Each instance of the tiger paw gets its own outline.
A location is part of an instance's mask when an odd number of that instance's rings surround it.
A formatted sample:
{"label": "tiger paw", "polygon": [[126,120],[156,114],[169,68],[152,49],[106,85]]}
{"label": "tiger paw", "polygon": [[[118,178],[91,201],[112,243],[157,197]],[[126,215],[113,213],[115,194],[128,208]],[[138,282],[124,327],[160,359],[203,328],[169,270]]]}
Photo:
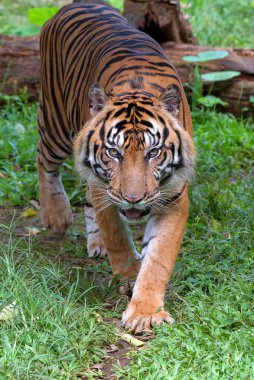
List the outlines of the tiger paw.
{"label": "tiger paw", "polygon": [[134,288],[135,283],[136,279],[132,279],[134,280],[127,280],[123,282],[119,288],[119,293],[122,295],[126,295],[130,297],[131,297],[133,288]]}
{"label": "tiger paw", "polygon": [[130,297],[132,296],[132,292],[141,266],[141,261],[136,259],[137,258],[133,257],[133,262],[132,262],[128,265],[125,264],[125,268],[121,271],[120,279],[121,277],[121,283],[119,289],[119,293],[122,295],[127,295]]}
{"label": "tiger paw", "polygon": [[65,194],[57,194],[56,196],[52,195],[48,197],[44,197],[44,199],[41,199],[41,217],[43,225],[47,228],[50,228],[56,233],[63,235],[68,227],[73,221],[73,217],[69,201]]}
{"label": "tiger paw", "polygon": [[87,247],[88,257],[91,258],[102,258],[106,256],[107,254],[107,252],[105,248],[101,237],[100,232],[96,233],[88,235],[87,240]]}
{"label": "tiger paw", "polygon": [[158,310],[157,312],[149,313],[145,313],[145,306],[143,313],[140,306],[140,312],[137,311],[133,312],[132,307],[128,307],[126,311],[123,313],[122,322],[122,326],[129,330],[132,333],[136,335],[141,334],[145,331],[151,330],[152,327],[157,325],[158,326],[164,323],[173,324],[174,320],[169,313],[163,310]]}

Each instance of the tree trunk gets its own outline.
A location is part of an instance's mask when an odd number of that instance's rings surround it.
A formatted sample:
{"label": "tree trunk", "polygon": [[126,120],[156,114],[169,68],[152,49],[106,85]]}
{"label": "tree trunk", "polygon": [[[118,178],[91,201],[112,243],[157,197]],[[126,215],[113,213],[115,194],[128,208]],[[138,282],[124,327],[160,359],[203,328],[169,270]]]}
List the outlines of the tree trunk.
{"label": "tree trunk", "polygon": [[[213,83],[204,83],[204,92],[207,93],[210,89],[210,93],[219,97],[224,101],[228,103],[228,107],[223,108],[226,112],[230,112],[236,115],[243,113],[247,115],[254,114],[254,105],[251,96],[254,96],[254,50],[246,49],[226,49],[229,54],[226,58],[212,61],[205,63],[191,64],[183,60],[184,55],[195,55],[203,51],[212,50],[214,49],[204,47],[186,44],[166,43],[163,46],[165,53],[172,61],[176,68],[188,94],[191,92],[190,87],[193,84],[195,64],[198,67],[200,72],[211,72],[225,70],[238,70],[242,75],[229,80]],[[0,81],[1,85],[0,92],[8,94],[16,94],[18,90],[22,89],[26,87],[31,99],[38,99],[39,77],[40,58],[39,57],[39,37],[20,37],[2,36],[0,39]]]}
{"label": "tree trunk", "polygon": [[197,42],[192,33],[192,30],[188,20],[187,16],[182,13],[179,4],[179,0],[125,0],[124,5],[124,16],[128,19],[129,23],[138,29],[145,32],[155,39],[159,44],[168,41],[172,41],[178,43],[195,43]]}

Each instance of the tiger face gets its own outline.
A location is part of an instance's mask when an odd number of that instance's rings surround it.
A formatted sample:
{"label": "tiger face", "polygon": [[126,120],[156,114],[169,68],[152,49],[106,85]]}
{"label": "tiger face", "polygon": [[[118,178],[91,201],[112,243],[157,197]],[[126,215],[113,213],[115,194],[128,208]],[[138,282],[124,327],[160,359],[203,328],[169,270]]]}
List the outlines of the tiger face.
{"label": "tiger face", "polygon": [[141,219],[149,214],[152,209],[161,212],[184,187],[193,175],[195,154],[191,137],[181,125],[177,117],[179,112],[181,99],[180,92],[176,86],[172,85],[158,98],[152,98],[139,94],[108,98],[102,88],[96,83],[89,92],[91,118],[79,133],[75,141],[74,148],[77,169],[81,175],[90,185],[99,183],[104,189],[109,203],[117,205],[122,215],[129,220]]}

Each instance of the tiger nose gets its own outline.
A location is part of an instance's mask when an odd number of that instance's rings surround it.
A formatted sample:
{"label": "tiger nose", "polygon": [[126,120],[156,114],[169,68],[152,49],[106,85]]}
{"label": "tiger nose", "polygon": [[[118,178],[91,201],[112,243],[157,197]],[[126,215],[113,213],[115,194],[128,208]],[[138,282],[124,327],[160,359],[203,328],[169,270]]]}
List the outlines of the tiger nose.
{"label": "tiger nose", "polygon": [[127,201],[128,203],[135,204],[143,200],[144,198],[143,194],[142,196],[137,194],[130,195],[126,195],[122,194],[123,199]]}

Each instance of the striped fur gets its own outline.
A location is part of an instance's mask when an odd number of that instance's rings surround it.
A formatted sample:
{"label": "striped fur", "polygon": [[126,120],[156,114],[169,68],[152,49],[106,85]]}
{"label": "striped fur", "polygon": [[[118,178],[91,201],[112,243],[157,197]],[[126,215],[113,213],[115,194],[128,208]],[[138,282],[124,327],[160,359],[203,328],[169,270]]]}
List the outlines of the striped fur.
{"label": "striped fur", "polygon": [[[40,136],[38,147],[38,168],[42,219],[45,225],[62,234],[72,221],[71,209],[60,178],[59,169],[64,160],[74,152],[77,169],[89,186],[85,210],[88,238],[88,253],[90,257],[103,256],[107,250],[114,274],[119,274],[123,280],[138,275],[141,257],[137,256],[125,219],[142,220],[143,216],[149,218],[144,240],[143,262],[133,293],[132,299],[123,317],[123,324],[136,332],[164,321],[171,322],[171,317],[163,308],[163,294],[179,250],[188,213],[187,184],[193,175],[194,167],[194,152],[190,111],[179,77],[175,69],[158,44],[147,35],[131,27],[119,13],[104,5],[88,4],[72,4],[64,7],[43,27],[40,44],[41,58],[41,85],[38,121]],[[159,284],[156,275],[162,280]]]}

